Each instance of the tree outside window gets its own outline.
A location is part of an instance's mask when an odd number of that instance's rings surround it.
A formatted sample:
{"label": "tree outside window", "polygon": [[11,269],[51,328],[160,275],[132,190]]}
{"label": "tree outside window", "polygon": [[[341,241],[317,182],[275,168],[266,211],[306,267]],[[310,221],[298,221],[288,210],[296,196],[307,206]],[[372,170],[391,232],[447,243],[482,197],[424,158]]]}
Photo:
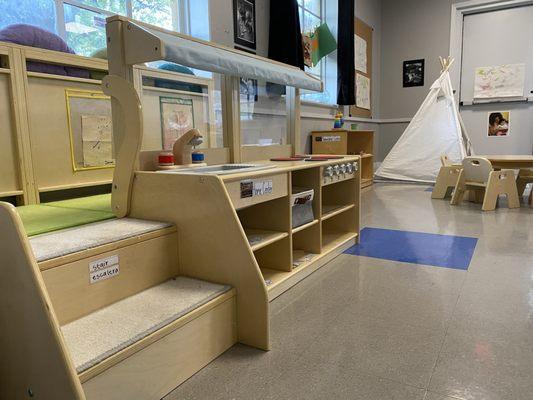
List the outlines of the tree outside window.
{"label": "tree outside window", "polygon": [[[0,28],[11,24],[20,23],[35,25],[60,35],[77,54],[89,56],[94,52],[106,46],[105,33],[105,19],[109,16],[116,14],[124,15],[165,29],[178,31],[205,39],[209,39],[209,25],[208,0],[36,0],[4,0],[0,17]],[[195,14],[193,19],[189,14]]]}

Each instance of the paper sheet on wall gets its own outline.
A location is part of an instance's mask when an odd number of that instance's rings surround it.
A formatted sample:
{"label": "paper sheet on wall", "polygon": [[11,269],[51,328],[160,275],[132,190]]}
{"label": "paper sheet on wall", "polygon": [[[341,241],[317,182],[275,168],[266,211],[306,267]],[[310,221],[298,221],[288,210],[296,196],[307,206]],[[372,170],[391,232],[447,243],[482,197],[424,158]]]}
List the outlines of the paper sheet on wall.
{"label": "paper sheet on wall", "polygon": [[355,34],[355,69],[363,73],[367,73],[367,44],[366,40]]}
{"label": "paper sheet on wall", "polygon": [[84,167],[101,167],[114,165],[114,161],[112,151],[112,124],[110,116],[94,115],[81,115],[81,127],[83,150],[83,161]]}
{"label": "paper sheet on wall", "polygon": [[475,72],[474,93],[474,99],[484,99],[514,97],[524,97],[525,73],[525,64],[507,64],[507,65],[483,67],[476,68]]}
{"label": "paper sheet on wall", "polygon": [[160,97],[161,109],[163,150],[172,150],[175,141],[188,131],[194,128],[194,118],[193,103],[191,99],[169,98]]}
{"label": "paper sheet on wall", "polygon": [[370,85],[371,83],[369,78],[356,72],[356,105],[357,107],[370,110],[371,109],[370,94]]}

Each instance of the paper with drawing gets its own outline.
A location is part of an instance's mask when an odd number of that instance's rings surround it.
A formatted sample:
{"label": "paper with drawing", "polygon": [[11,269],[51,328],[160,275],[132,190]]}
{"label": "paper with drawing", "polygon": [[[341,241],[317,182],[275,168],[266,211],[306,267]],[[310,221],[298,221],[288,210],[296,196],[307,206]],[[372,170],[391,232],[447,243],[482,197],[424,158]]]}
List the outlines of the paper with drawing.
{"label": "paper with drawing", "polygon": [[362,108],[370,110],[371,109],[370,90],[370,79],[356,72],[356,107]]}
{"label": "paper with drawing", "polygon": [[82,115],[81,120],[83,155],[83,163],[84,167],[101,167],[114,165],[112,145],[112,124],[110,116],[96,115]]}
{"label": "paper with drawing", "polygon": [[474,99],[480,99],[518,97],[520,98],[524,96],[525,74],[525,64],[507,64],[507,65],[483,67],[476,68],[475,72],[474,93]]}
{"label": "paper with drawing", "polygon": [[363,73],[367,73],[367,44],[366,40],[355,34],[355,69]]}
{"label": "paper with drawing", "polygon": [[164,98],[160,98],[161,108],[162,130],[163,150],[172,150],[175,141],[188,131],[194,127],[193,103],[191,99],[169,98]]}

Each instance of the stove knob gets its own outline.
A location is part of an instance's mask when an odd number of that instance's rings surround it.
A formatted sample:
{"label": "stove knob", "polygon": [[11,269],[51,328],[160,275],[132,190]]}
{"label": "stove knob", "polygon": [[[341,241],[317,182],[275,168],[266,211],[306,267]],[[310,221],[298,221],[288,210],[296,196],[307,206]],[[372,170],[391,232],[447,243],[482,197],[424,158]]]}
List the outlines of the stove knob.
{"label": "stove knob", "polygon": [[345,174],[347,172],[347,168],[346,164],[342,164],[341,163],[340,168],[341,173]]}
{"label": "stove knob", "polygon": [[340,171],[340,169],[339,165],[335,165],[333,168],[334,172],[334,175],[339,175]]}
{"label": "stove knob", "polygon": [[327,177],[332,177],[333,175],[333,168],[330,166],[329,166],[324,169],[324,176]]}
{"label": "stove knob", "polygon": [[346,164],[346,169],[348,174],[352,174],[353,172],[353,166],[350,162],[349,164]]}
{"label": "stove knob", "polygon": [[353,165],[353,168],[354,172],[357,172],[359,168],[358,163],[359,162],[355,162],[351,165]]}

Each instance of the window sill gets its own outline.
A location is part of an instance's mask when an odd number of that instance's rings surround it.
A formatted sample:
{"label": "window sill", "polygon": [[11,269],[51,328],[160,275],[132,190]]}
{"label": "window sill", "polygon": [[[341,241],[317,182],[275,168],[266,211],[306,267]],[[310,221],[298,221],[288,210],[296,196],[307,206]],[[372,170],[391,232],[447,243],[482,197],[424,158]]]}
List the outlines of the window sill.
{"label": "window sill", "polygon": [[331,109],[338,109],[339,106],[335,104],[328,103],[324,103],[308,100],[301,100],[301,105],[316,107]]}

